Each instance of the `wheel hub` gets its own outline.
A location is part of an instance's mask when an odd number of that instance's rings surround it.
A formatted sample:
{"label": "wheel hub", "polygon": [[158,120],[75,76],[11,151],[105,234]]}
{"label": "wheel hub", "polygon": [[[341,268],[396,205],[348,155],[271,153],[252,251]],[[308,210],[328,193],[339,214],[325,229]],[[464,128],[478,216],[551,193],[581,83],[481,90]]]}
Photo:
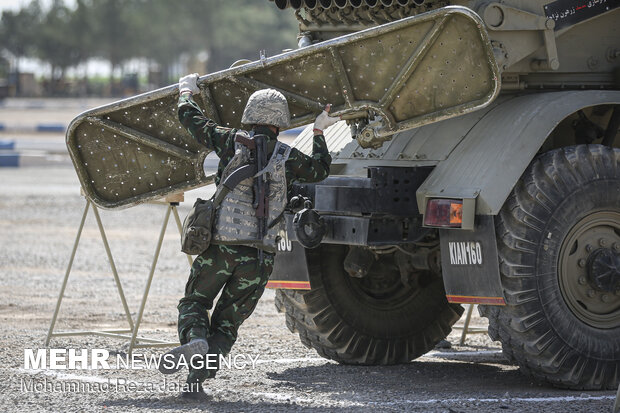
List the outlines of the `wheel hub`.
{"label": "wheel hub", "polygon": [[572,313],[582,321],[591,326],[599,328],[614,328],[620,326],[620,212],[603,211],[590,214],[574,225],[565,238],[561,245],[558,263],[558,279],[563,298]]}
{"label": "wheel hub", "polygon": [[415,299],[415,291],[410,287],[403,285],[400,278],[400,272],[394,262],[392,254],[385,256],[381,256],[377,262],[373,263],[368,270],[368,273],[362,278],[347,277],[353,292],[370,308],[382,311],[391,308],[395,308],[406,305],[409,301]]}
{"label": "wheel hub", "polygon": [[359,280],[358,284],[361,290],[369,297],[379,300],[390,298],[401,293],[404,287],[400,283],[400,279],[395,271],[386,271],[385,267],[383,267],[384,272],[372,271],[365,277]]}
{"label": "wheel hub", "polygon": [[610,293],[614,293],[617,288],[620,281],[620,254],[616,253],[610,249],[605,249],[601,248],[593,252],[589,258],[587,267],[590,283],[595,286],[598,290]]}

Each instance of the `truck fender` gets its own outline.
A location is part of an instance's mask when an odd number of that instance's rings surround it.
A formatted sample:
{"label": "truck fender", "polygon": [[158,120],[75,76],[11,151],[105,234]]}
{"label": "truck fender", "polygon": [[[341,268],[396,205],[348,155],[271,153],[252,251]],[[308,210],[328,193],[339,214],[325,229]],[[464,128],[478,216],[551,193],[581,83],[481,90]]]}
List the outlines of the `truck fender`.
{"label": "truck fender", "polygon": [[498,104],[487,112],[470,130],[445,161],[441,161],[417,191],[417,199],[420,211],[425,212],[426,201],[431,198],[463,198],[463,221],[472,224],[465,230],[441,229],[440,234],[442,273],[448,301],[455,303],[474,303],[490,305],[505,305],[499,267],[494,220],[514,186],[549,135],[560,122],[571,114],[585,107],[603,104],[618,104],[620,100],[620,91],[570,91],[518,96]]}
{"label": "truck fender", "polygon": [[419,210],[424,214],[428,198],[473,198],[475,201],[469,211],[463,210],[463,222],[468,214],[473,223],[474,215],[497,215],[512,189],[554,128],[569,115],[585,107],[604,104],[620,104],[620,91],[563,91],[517,96],[501,103],[489,110],[470,130],[445,160],[440,162],[416,192]]}

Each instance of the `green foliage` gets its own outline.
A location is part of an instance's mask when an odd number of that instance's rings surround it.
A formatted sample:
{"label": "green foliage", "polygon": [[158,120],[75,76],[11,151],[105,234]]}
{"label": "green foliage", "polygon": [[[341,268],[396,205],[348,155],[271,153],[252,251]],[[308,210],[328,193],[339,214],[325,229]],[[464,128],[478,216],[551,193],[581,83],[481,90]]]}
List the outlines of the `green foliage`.
{"label": "green foliage", "polygon": [[194,21],[193,10],[196,2],[192,0],[177,0],[173,2],[166,0],[142,0],[135,3],[136,9],[132,20],[135,39],[139,45],[136,49],[136,56],[148,58],[157,63],[164,73],[164,79],[168,78],[168,68],[184,53],[190,53],[199,45],[187,30],[192,27],[186,23]]}
{"label": "green foliage", "polygon": [[42,18],[42,12],[40,4],[38,0],[33,0],[27,7],[23,8],[17,12],[9,11],[3,11],[0,23],[0,39],[2,39],[0,46],[5,49],[18,58],[33,55],[36,51],[34,46]]}
{"label": "green foliage", "polygon": [[71,8],[67,7],[64,0],[53,0],[48,8],[42,10],[39,0],[33,0],[30,4],[16,12],[4,11],[0,22],[0,49],[4,49],[16,57],[37,57],[50,64],[61,79],[68,67],[75,67],[93,57],[107,59],[113,71],[132,58],[145,58],[157,65],[162,73],[162,83],[169,83],[177,80],[171,78],[171,67],[179,67],[180,58],[184,57],[185,61],[198,54],[208,55],[208,70],[215,71],[229,67],[235,60],[243,58],[256,59],[260,50],[266,50],[269,55],[279,53],[282,49],[295,47],[296,23],[294,16],[290,13],[280,11],[266,0],[76,0]]}
{"label": "green foliage", "polygon": [[75,53],[78,57],[78,63],[84,62],[95,55],[92,46],[95,40],[95,35],[92,30],[84,29],[93,26],[94,17],[91,11],[91,3],[87,0],[76,0],[76,7],[72,12],[67,27],[67,32],[73,39],[73,48]]}
{"label": "green foliage", "polygon": [[269,3],[257,1],[227,0],[228,7],[219,9],[213,14],[214,20],[209,26],[211,30],[210,37],[212,44],[218,45],[212,49],[214,65],[218,69],[227,67],[235,60],[242,58],[254,60],[259,57],[259,50],[266,50],[268,55],[280,53],[282,49],[295,47],[296,23],[288,13],[284,13],[273,7],[269,7]]}
{"label": "green foliage", "polygon": [[71,20],[71,12],[64,4],[62,0],[54,0],[49,10],[45,15],[39,25],[39,34],[34,41],[34,46],[36,50],[36,54],[40,59],[49,63],[52,67],[52,75],[55,76],[54,69],[58,68],[63,72],[67,67],[74,66],[80,63],[81,59],[78,50],[75,46],[76,37],[68,35],[66,31]]}
{"label": "green foliage", "polygon": [[91,0],[89,8],[92,17],[89,20],[90,25],[85,27],[84,30],[90,31],[93,37],[92,48],[94,54],[109,61],[113,69],[120,65],[125,61],[135,56],[137,51],[136,32],[132,21],[135,20],[136,2],[128,0]]}

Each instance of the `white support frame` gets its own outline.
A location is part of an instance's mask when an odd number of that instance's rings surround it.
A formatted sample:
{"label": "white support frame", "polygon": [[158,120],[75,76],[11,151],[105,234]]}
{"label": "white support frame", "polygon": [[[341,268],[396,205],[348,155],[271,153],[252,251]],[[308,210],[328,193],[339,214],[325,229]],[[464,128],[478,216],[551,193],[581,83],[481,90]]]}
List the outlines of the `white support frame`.
{"label": "white support frame", "polygon": [[469,327],[470,323],[472,314],[475,304],[468,304],[468,308],[466,314],[463,326],[453,326],[452,328],[456,330],[462,330],[461,339],[460,337],[459,345],[464,345],[466,338],[468,334],[484,334],[488,333],[488,329],[479,327]]}
{"label": "white support frame", "polygon": [[[179,202],[183,200],[183,193],[165,198],[165,202],[152,202],[159,204],[167,205],[166,211],[140,305],[135,321],[132,319],[127,302],[111,251],[101,218],[97,206],[86,197],[86,203],[60,291],[45,342],[45,346],[49,346],[52,337],[60,337],[94,335],[129,340],[129,355],[135,348],[156,347],[168,347],[178,345],[179,343],[144,337],[138,335],[139,328],[142,321],[151,285],[160,253],[171,212],[173,213],[178,230],[182,233],[182,226],[177,207]],[[76,330],[56,332],[54,330],[76,253],[81,237],[88,211],[91,206],[95,217],[122,305],[129,327],[125,329],[87,330]],[[191,255],[186,255],[191,268],[193,261]]]}

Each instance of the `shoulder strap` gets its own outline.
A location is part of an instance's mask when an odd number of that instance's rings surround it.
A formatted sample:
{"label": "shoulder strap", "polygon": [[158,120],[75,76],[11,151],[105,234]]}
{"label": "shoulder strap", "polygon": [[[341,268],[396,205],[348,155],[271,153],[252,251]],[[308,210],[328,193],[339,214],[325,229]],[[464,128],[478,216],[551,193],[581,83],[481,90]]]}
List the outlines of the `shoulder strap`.
{"label": "shoulder strap", "polygon": [[[214,206],[216,207],[222,202],[226,195],[236,187],[239,183],[248,178],[260,176],[265,173],[270,169],[271,161],[267,166],[259,172],[256,163],[242,166],[238,168],[226,177],[224,181],[219,184],[213,199]],[[283,142],[276,141],[275,147],[271,159],[277,160],[281,159],[285,162],[288,158],[292,148]],[[242,144],[252,149],[256,147],[253,141],[254,131],[251,131],[249,139],[241,134],[237,134],[234,142]]]}
{"label": "shoulder strap", "polygon": [[257,177],[271,171],[274,167],[274,163],[280,161],[285,163],[291,153],[292,148],[283,142],[277,141],[271,157],[270,157],[269,161],[265,167],[261,170],[256,173],[255,177]]}
{"label": "shoulder strap", "polygon": [[[217,207],[223,200],[227,194],[231,191],[242,181],[255,175],[257,170],[257,165],[255,164],[250,164],[241,166],[228,175],[218,186],[212,199],[215,207]],[[235,146],[239,145],[243,145],[251,149],[255,149],[256,147],[254,139],[254,131],[249,131],[249,138],[247,132],[240,130],[238,130],[234,138]]]}

